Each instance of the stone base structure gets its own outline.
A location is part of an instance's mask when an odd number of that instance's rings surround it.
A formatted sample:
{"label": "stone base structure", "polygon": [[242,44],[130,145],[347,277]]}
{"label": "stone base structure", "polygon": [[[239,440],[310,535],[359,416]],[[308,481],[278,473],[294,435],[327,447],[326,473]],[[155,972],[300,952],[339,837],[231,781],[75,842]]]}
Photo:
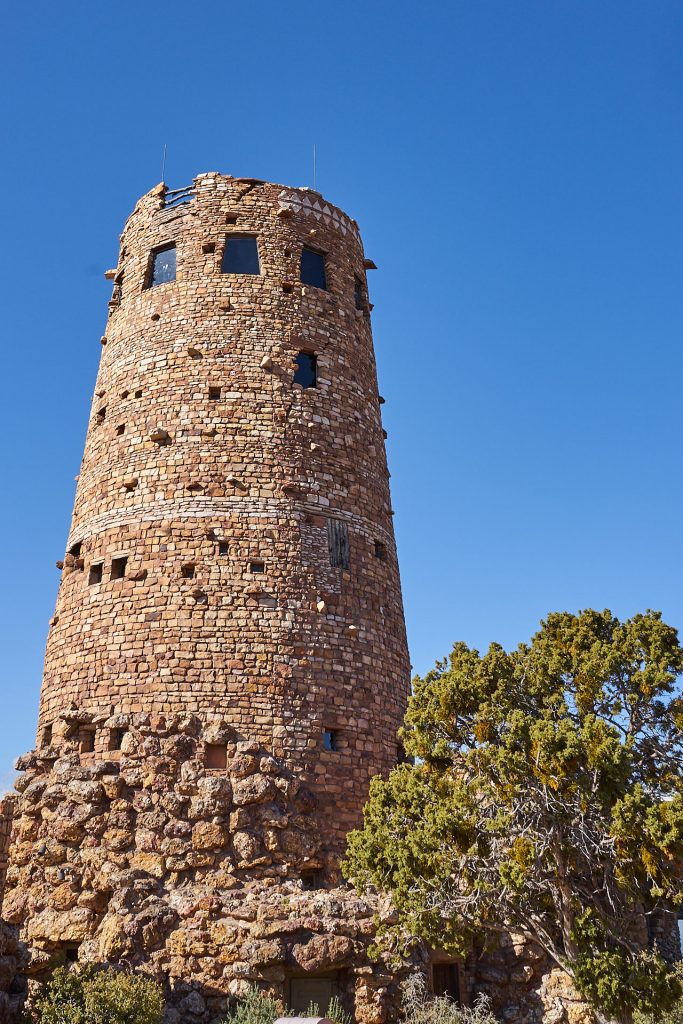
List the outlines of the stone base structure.
{"label": "stone base structure", "polygon": [[[216,1020],[225,1010],[229,997],[242,995],[251,983],[266,986],[289,1004],[328,986],[362,1021],[373,1024],[395,1017],[398,1000],[397,977],[383,964],[369,960],[367,950],[375,931],[375,917],[390,910],[362,899],[340,881],[338,867],[325,855],[316,797],[257,743],[238,741],[221,719],[203,723],[195,715],[152,720],[146,715],[117,716],[102,724],[109,729],[127,728],[123,748],[106,761],[79,753],[77,739],[87,714],[61,715],[62,735],[54,734],[55,746],[39,749],[21,759],[11,867],[7,879],[2,912],[5,920],[18,929],[29,954],[24,970],[29,979],[41,981],[55,965],[72,960],[123,963],[159,978],[168,986],[168,1022]],[[226,745],[226,768],[207,770],[199,755],[206,743]]]}
{"label": "stone base structure", "polygon": [[[7,924],[0,929],[0,1024],[14,1022],[21,1002],[57,965],[74,961],[122,964],[156,977],[167,989],[167,1024],[208,1024],[221,1018],[231,1000],[256,984],[303,1012],[310,1002],[335,994],[360,1024],[383,1024],[399,1018],[400,982],[409,970],[431,971],[443,959],[417,944],[411,960],[397,969],[395,960],[370,958],[378,923],[392,915],[392,907],[378,898],[361,898],[340,879],[337,860],[326,854],[320,805],[313,793],[257,743],[238,740],[224,720],[184,716],[118,715],[97,724],[104,730],[126,729],[122,748],[105,757],[81,753],[78,738],[93,722],[90,713],[63,712],[50,745],[20,758],[11,860],[1,912]],[[487,992],[499,1020],[516,1024],[592,1024],[592,1016],[560,972],[550,971],[542,952],[511,936],[493,952],[474,949],[465,963],[454,965],[462,1002],[469,1003],[477,992]],[[226,748],[225,767],[205,768],[207,744]]]}

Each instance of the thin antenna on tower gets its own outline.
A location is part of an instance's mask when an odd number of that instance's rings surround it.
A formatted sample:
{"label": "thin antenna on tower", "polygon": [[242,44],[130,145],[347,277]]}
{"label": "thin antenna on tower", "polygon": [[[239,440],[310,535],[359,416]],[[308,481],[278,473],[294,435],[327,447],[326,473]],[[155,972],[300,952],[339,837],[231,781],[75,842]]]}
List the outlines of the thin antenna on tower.
{"label": "thin antenna on tower", "polygon": [[161,178],[162,184],[165,180],[165,171],[167,151],[167,146],[168,145],[164,144],[163,148],[162,169]]}
{"label": "thin antenna on tower", "polygon": [[316,190],[317,182],[316,154],[316,145],[314,142],[313,147],[313,189]]}

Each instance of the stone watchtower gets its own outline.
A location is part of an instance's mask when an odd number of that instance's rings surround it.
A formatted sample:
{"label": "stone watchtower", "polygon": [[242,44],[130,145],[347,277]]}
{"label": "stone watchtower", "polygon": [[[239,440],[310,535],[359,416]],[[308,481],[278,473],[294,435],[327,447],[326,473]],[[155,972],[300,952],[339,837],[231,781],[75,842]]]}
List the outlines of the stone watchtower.
{"label": "stone watchtower", "polygon": [[408,692],[409,670],[365,273],[369,267],[355,223],[315,192],[211,173],[175,194],[160,185],[141,199],[124,227],[96,387],[57,604],[47,644],[37,749],[23,759],[3,911],[32,949],[27,975],[38,977],[55,958],[126,961],[167,980],[172,1020],[210,1020],[226,997],[253,981],[270,986],[298,1009],[338,992],[364,1019],[381,1018],[382,967],[370,967],[365,952],[373,910],[339,885],[338,863],[346,832],[358,823],[371,776],[388,772],[400,756],[397,736]]}

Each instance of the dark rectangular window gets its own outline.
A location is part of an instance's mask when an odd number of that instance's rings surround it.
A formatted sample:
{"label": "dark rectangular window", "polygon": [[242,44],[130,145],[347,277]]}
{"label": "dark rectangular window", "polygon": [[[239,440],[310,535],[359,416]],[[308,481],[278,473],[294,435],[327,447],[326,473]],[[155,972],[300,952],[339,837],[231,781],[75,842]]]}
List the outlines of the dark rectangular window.
{"label": "dark rectangular window", "polygon": [[69,549],[69,554],[76,558],[80,557],[82,548],[82,542],[79,541],[73,544]]}
{"label": "dark rectangular window", "polygon": [[175,245],[169,245],[153,252],[148,287],[152,287],[176,280],[176,249]]}
{"label": "dark rectangular window", "polygon": [[220,541],[218,545],[218,552],[219,556],[227,556],[229,553],[229,543],[226,541]]}
{"label": "dark rectangular window", "polygon": [[97,412],[97,422],[100,424],[104,422],[106,417],[106,407],[101,407]]}
{"label": "dark rectangular window", "polygon": [[219,401],[221,397],[221,387],[209,387],[209,401]]}
{"label": "dark rectangular window", "polygon": [[312,870],[308,871],[302,871],[301,876],[302,888],[306,891],[314,891],[320,889],[322,886],[322,875],[320,871]]}
{"label": "dark rectangular window", "polygon": [[356,309],[362,310],[365,308],[363,283],[360,278],[356,277],[354,279],[354,297]]}
{"label": "dark rectangular window", "polygon": [[42,746],[46,747],[50,745],[52,741],[52,725],[48,725],[44,727],[42,737]]}
{"label": "dark rectangular window", "polygon": [[138,399],[142,397],[143,393],[144,392],[140,389],[135,391],[134,396],[134,397]]}
{"label": "dark rectangular window", "polygon": [[447,997],[456,1002],[459,1002],[460,998],[459,977],[457,964],[453,963],[440,963],[432,965],[433,994],[436,996]]}
{"label": "dark rectangular window", "polygon": [[349,540],[348,525],[344,522],[333,519],[328,519],[327,524],[328,542],[330,562],[332,566],[348,569],[350,563]]}
{"label": "dark rectangular window", "polygon": [[117,728],[111,730],[110,734],[109,749],[112,750],[120,750],[127,731],[125,728]]}
{"label": "dark rectangular window", "polygon": [[249,572],[254,573],[265,573],[265,565],[263,561],[259,560],[255,560],[250,562]]}
{"label": "dark rectangular window", "polygon": [[258,254],[257,239],[253,237],[241,236],[228,236],[226,240],[222,263],[222,273],[237,274],[249,274],[256,275],[260,274],[260,267]]}
{"label": "dark rectangular window", "polygon": [[336,730],[326,729],[323,734],[323,741],[324,749],[328,751],[338,751],[338,733]]}
{"label": "dark rectangular window", "polygon": [[64,960],[65,964],[73,964],[78,962],[79,954],[79,947],[76,945],[67,945],[64,950]]}
{"label": "dark rectangular window", "polygon": [[317,385],[317,360],[314,354],[306,352],[300,352],[296,357],[297,368],[294,375],[293,382],[300,385],[304,388],[315,388]]}
{"label": "dark rectangular window", "polygon": [[117,436],[122,436],[125,432],[125,424],[119,424],[116,428],[116,432]]}
{"label": "dark rectangular window", "polygon": [[212,769],[225,769],[227,766],[227,744],[218,744],[206,743],[206,754],[205,763],[207,768]]}
{"label": "dark rectangular window", "polygon": [[95,749],[95,731],[91,729],[81,731],[79,746],[81,753],[92,753]]}
{"label": "dark rectangular window", "polygon": [[111,579],[115,580],[124,578],[126,573],[127,556],[112,558],[111,569]]}
{"label": "dark rectangular window", "polygon": [[192,563],[185,563],[181,568],[182,577],[187,579],[191,579],[195,577],[195,565]]}
{"label": "dark rectangular window", "polygon": [[92,563],[90,567],[88,581],[89,585],[97,584],[101,583],[103,576],[103,563]]}
{"label": "dark rectangular window", "polygon": [[374,553],[376,557],[382,560],[385,560],[387,555],[386,545],[382,542],[378,540],[375,540],[374,545]]}
{"label": "dark rectangular window", "polygon": [[327,284],[325,262],[325,256],[321,253],[304,247],[301,254],[300,273],[300,278],[302,283],[321,289],[327,289]]}

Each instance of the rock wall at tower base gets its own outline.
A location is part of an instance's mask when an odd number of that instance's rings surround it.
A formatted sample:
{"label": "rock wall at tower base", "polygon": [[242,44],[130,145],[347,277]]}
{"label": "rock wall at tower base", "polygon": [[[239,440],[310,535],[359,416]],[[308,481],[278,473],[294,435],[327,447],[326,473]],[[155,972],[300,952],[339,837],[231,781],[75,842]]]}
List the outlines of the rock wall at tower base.
{"label": "rock wall at tower base", "polygon": [[[97,724],[119,748],[105,756],[81,751],[84,731],[92,727],[91,716],[75,711],[63,714],[49,746],[22,757],[3,913],[8,924],[0,932],[0,1024],[10,1022],[24,991],[15,974],[27,979],[29,995],[64,961],[122,964],[158,978],[167,992],[166,1024],[210,1024],[221,1019],[229,1002],[256,983],[298,1010],[307,979],[327,982],[360,1024],[387,1024],[399,1018],[400,981],[411,970],[428,970],[429,952],[417,944],[411,962],[399,967],[370,957],[378,922],[391,916],[392,908],[377,897],[362,898],[340,880],[337,863],[326,849],[323,823],[334,807],[323,809],[298,777],[255,743],[239,740],[222,720],[183,716],[153,719],[145,715],[116,716]],[[551,971],[541,952],[512,935],[492,952],[473,951],[461,970],[461,992],[466,999],[485,991],[499,1020],[516,1024],[593,1024],[593,1017],[560,972]]]}
{"label": "rock wall at tower base", "polygon": [[[340,883],[338,868],[325,851],[314,797],[289,770],[256,744],[238,740],[223,721],[184,716],[152,722],[148,715],[118,716],[101,724],[121,745],[107,760],[78,751],[87,715],[66,712],[50,746],[20,758],[17,803],[3,913],[29,951],[22,968],[32,990],[57,964],[70,961],[122,963],[155,976],[167,986],[167,1024],[214,1021],[224,1014],[229,998],[242,995],[252,983],[268,987],[288,1004],[306,976],[326,977],[363,1024],[378,1024],[397,1015],[398,979],[386,966],[368,958],[377,916],[390,911]],[[217,756],[226,760],[220,768],[206,767]]]}

